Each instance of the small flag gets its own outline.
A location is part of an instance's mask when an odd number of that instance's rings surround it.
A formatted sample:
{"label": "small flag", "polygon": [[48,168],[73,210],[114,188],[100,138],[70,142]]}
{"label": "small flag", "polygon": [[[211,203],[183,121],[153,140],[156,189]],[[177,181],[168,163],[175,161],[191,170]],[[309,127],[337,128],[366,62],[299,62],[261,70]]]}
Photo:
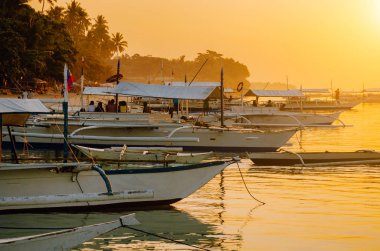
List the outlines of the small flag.
{"label": "small flag", "polygon": [[73,76],[68,68],[67,69],[67,82],[68,88],[67,86],[68,91],[68,93],[71,89],[73,85],[74,80]]}

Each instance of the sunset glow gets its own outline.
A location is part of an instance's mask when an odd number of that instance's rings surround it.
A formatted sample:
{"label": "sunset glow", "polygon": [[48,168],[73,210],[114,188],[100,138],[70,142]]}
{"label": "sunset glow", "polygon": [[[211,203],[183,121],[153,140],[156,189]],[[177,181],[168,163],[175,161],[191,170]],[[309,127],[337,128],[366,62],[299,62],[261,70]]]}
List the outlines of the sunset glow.
{"label": "sunset glow", "polygon": [[[81,4],[93,19],[101,13],[108,20],[111,32],[120,31],[128,42],[127,54],[132,55],[136,53],[171,58],[178,58],[182,55],[191,60],[197,53],[210,49],[246,64],[249,68],[251,81],[285,82],[288,75],[290,84],[297,86],[302,85],[306,87],[330,87],[331,81],[335,87],[359,90],[363,87],[380,87],[380,75],[378,70],[380,63],[380,0],[339,0],[335,1],[319,0],[301,1],[291,0],[259,1],[243,0],[239,1],[215,0],[189,0],[181,1],[169,0],[157,1],[153,0],[133,1],[114,0],[110,1],[94,0],[80,0]],[[30,3],[38,10],[42,5],[35,0]],[[57,5],[66,6],[66,0],[58,0]]]}

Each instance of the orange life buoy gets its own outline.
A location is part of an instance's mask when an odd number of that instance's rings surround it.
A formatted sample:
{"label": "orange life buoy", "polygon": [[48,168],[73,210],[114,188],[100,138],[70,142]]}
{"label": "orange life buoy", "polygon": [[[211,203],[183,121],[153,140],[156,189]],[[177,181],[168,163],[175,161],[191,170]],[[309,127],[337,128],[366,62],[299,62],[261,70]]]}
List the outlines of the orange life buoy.
{"label": "orange life buoy", "polygon": [[244,84],[243,82],[240,82],[237,87],[237,91],[240,92],[242,91]]}

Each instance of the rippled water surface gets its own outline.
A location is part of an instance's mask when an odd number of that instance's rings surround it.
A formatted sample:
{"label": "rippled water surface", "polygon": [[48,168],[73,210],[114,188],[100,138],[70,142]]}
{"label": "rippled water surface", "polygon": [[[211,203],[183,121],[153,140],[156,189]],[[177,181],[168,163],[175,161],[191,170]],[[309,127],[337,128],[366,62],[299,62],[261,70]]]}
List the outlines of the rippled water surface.
{"label": "rippled water surface", "polygon": [[[87,242],[75,249],[79,250],[193,250],[197,247],[202,249],[217,250],[380,250],[380,166],[322,167],[305,168],[281,167],[258,167],[253,165],[249,159],[243,159],[239,166],[233,164],[193,195],[169,207],[135,212],[142,224],[134,227],[145,232],[125,228],[116,230]],[[368,149],[380,150],[380,104],[361,104],[352,110],[343,112],[340,118],[347,124],[352,124],[352,127],[323,129],[308,129],[292,139],[293,146],[287,148],[293,150],[299,150],[299,140],[303,149],[309,151],[337,150],[342,151]],[[80,214],[34,214],[0,215],[0,226],[25,227],[71,227],[113,220],[129,211]],[[47,230],[0,229],[1,237],[43,232]],[[240,174],[239,167],[248,188],[254,197],[267,203],[262,206],[250,196],[245,187]],[[174,242],[169,239],[175,240],[184,244]],[[162,236],[167,239],[160,238],[154,235]]]}

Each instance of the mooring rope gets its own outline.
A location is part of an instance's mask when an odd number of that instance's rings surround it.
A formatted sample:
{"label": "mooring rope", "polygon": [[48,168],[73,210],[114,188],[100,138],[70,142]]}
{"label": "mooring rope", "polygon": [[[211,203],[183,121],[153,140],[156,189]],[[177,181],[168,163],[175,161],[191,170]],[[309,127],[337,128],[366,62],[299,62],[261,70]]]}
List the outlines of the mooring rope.
{"label": "mooring rope", "polygon": [[245,181],[239,165],[238,161],[236,161],[237,166],[241,177],[244,185],[249,195],[256,201],[260,203],[262,204],[260,205],[265,205],[266,203],[258,199],[254,196],[253,196],[249,190]]}
{"label": "mooring rope", "polygon": [[[72,155],[77,163],[81,163],[80,162],[78,159],[71,146],[66,138],[64,138],[64,144],[66,144]],[[63,134],[62,130],[60,128],[57,123],[55,125],[59,132]],[[57,121],[55,120],[54,120],[55,122]]]}
{"label": "mooring rope", "polygon": [[[143,230],[128,226],[123,226],[123,227],[139,232],[149,235],[157,237],[163,239],[168,240],[175,243],[188,246],[196,249],[209,251],[209,249],[193,245],[183,242],[179,241],[160,235]],[[76,227],[63,227],[59,228],[55,227],[14,227],[0,226],[0,229],[10,229],[15,230],[13,229],[22,230],[67,230],[75,228],[78,228]]]}
{"label": "mooring rope", "polygon": [[210,250],[202,247],[201,247],[193,245],[183,242],[172,239],[164,236],[149,232],[139,229],[129,226],[123,226],[126,228],[139,232],[150,235],[163,239],[171,241],[175,243],[184,245],[201,250],[205,250],[209,251]]}

